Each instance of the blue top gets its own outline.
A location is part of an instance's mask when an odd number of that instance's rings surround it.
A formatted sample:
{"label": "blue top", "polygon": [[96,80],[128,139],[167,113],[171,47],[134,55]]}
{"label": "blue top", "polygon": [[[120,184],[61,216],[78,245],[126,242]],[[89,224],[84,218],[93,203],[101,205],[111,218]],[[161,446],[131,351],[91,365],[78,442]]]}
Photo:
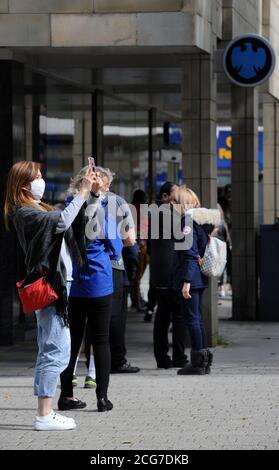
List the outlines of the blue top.
{"label": "blue top", "polygon": [[105,213],[105,216],[103,220],[103,237],[96,237],[95,240],[87,240],[87,245],[86,252],[88,260],[88,266],[78,272],[76,266],[74,266],[73,273],[73,280],[70,293],[71,297],[93,298],[105,296],[113,293],[113,281],[111,261],[110,259],[120,259],[122,248],[122,242],[120,238],[113,239],[109,237],[109,229],[115,222],[109,214]]}

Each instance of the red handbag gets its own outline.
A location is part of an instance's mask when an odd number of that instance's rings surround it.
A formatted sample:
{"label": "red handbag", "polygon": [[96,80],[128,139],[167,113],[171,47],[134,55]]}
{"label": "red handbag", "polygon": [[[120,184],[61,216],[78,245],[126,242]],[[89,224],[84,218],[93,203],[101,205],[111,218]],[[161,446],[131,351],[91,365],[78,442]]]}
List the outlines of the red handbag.
{"label": "red handbag", "polygon": [[36,310],[41,309],[49,305],[57,300],[58,296],[48,281],[46,273],[37,273],[30,273],[25,279],[16,283],[17,288],[19,296],[23,306],[23,313],[31,313]]}

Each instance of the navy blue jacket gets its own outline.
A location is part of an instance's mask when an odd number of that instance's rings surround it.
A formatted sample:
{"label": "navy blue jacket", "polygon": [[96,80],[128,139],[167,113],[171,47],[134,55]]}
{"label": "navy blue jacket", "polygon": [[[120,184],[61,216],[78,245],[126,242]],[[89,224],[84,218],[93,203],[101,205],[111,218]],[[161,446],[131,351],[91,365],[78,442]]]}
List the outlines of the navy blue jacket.
{"label": "navy blue jacket", "polygon": [[[191,285],[190,289],[202,289],[208,287],[208,278],[201,273],[198,261],[199,257],[203,257],[208,240],[208,236],[213,230],[215,225],[218,225],[220,214],[218,210],[214,210],[202,208],[193,209],[187,213],[188,217],[182,217],[181,226],[184,237],[180,242],[176,242],[178,247],[182,247],[184,249],[176,249],[174,257],[174,288],[180,290],[182,287],[184,282],[189,282]],[[189,222],[190,219],[189,214],[191,215],[192,223]]]}

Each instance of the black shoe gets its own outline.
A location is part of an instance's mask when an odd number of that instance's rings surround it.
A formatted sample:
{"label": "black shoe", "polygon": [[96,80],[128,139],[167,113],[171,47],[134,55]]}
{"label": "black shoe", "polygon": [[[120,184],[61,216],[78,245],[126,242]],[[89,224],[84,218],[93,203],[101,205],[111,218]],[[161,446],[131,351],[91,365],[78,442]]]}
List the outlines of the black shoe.
{"label": "black shoe", "polygon": [[97,401],[97,406],[98,412],[103,412],[112,410],[113,406],[113,404],[107,399],[103,398],[99,398]]}
{"label": "black shoe", "polygon": [[144,321],[147,322],[151,322],[152,320],[153,315],[153,311],[151,310],[147,310],[144,317]]}
{"label": "black shoe", "polygon": [[85,408],[87,405],[86,403],[80,400],[72,400],[65,397],[60,397],[58,401],[58,409],[61,410],[81,409]]}
{"label": "black shoe", "polygon": [[127,362],[122,365],[115,368],[111,369],[111,372],[112,374],[117,373],[136,373],[140,371],[140,368],[135,366],[131,366],[131,364]]}
{"label": "black shoe", "polygon": [[168,355],[165,359],[157,362],[157,368],[168,369],[173,367],[173,365],[172,361]]}
{"label": "black shoe", "polygon": [[173,360],[172,363],[173,361],[173,367],[175,368],[179,367],[177,368],[183,368],[188,362],[189,364],[189,359],[188,361],[187,356],[185,356],[185,358],[181,360],[177,361]]}

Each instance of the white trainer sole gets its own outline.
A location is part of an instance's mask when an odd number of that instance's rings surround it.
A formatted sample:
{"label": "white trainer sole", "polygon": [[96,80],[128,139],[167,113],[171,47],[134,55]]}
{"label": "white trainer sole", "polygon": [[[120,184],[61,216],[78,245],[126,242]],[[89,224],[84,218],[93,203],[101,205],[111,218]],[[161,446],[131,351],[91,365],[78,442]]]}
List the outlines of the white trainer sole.
{"label": "white trainer sole", "polygon": [[43,423],[38,423],[34,424],[34,430],[39,431],[58,431],[71,430],[76,428],[76,422],[62,425],[47,425]]}

